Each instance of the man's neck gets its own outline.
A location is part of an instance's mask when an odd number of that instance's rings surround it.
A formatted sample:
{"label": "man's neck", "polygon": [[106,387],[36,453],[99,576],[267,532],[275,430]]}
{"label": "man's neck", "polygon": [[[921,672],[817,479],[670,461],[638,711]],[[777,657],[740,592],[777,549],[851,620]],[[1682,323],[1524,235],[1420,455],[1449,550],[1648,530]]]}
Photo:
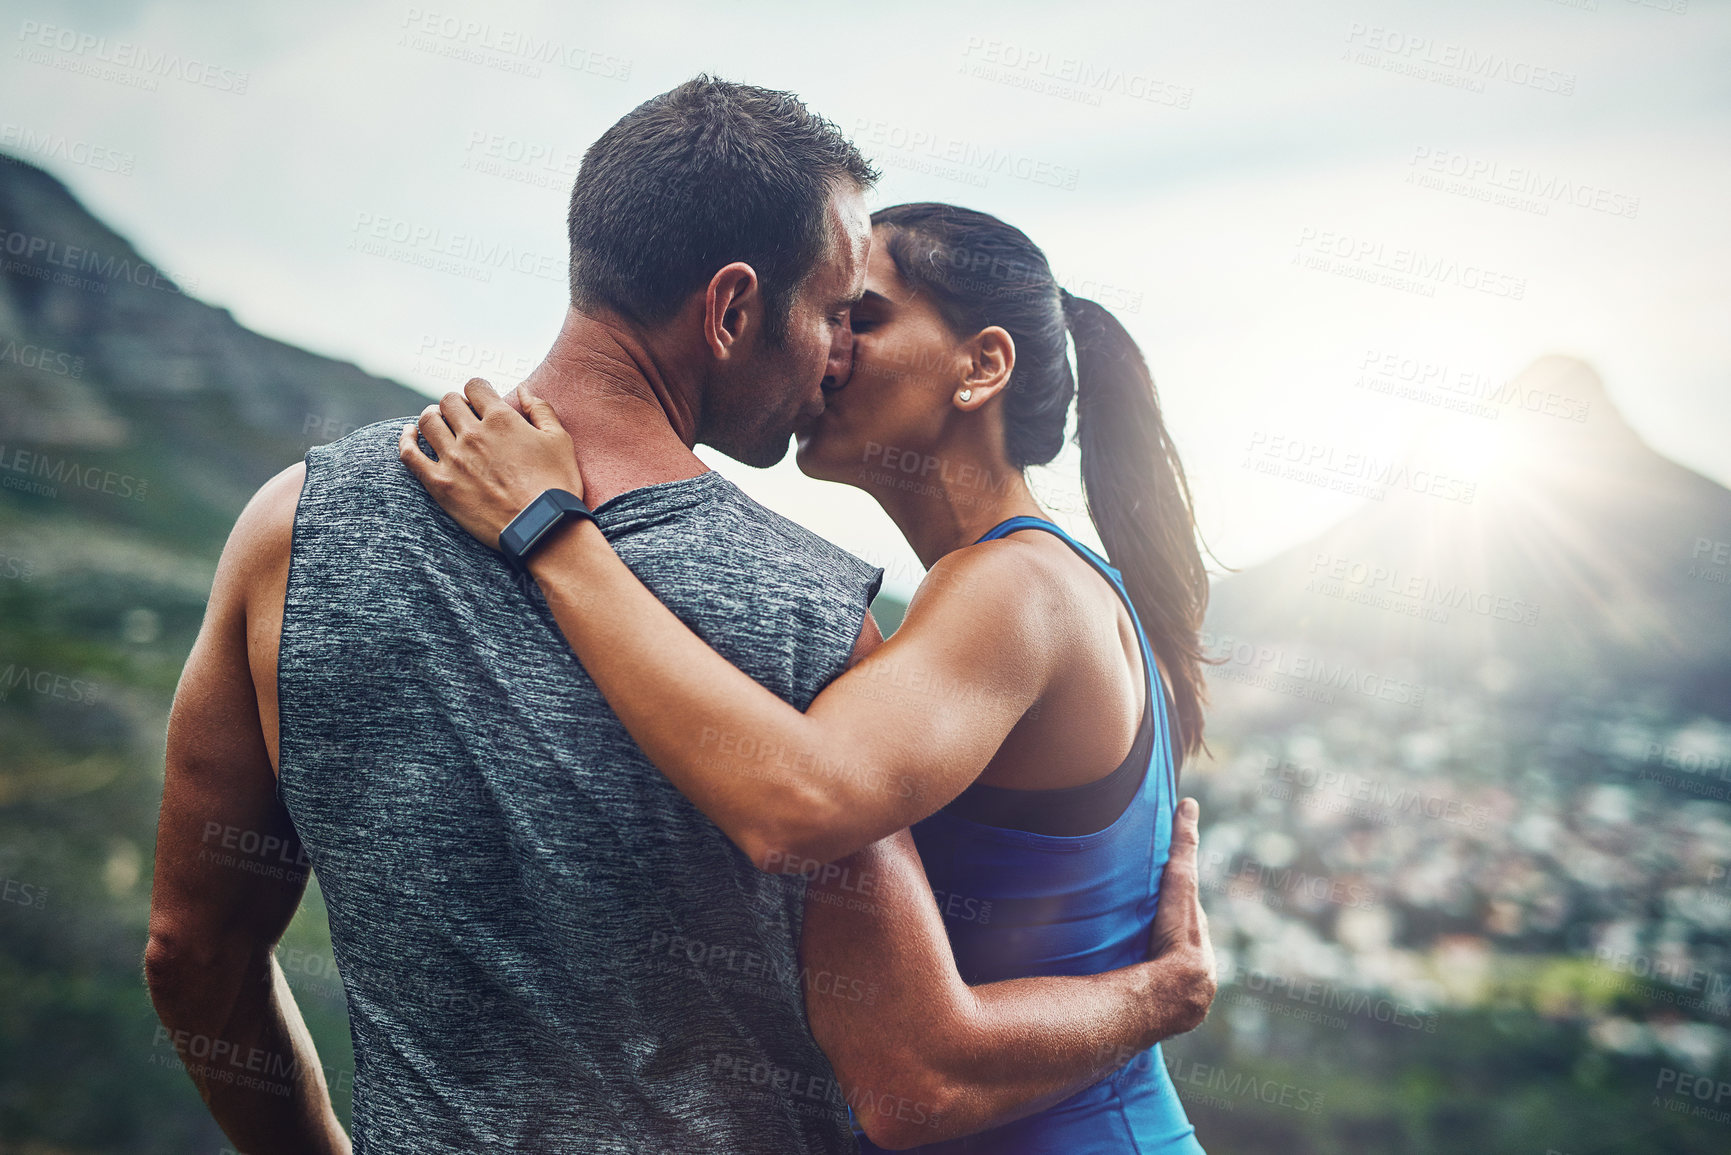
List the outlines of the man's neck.
{"label": "man's neck", "polygon": [[609,318],[588,315],[569,308],[555,344],[525,383],[552,407],[574,442],[583,477],[586,503],[592,508],[617,495],[644,486],[696,476],[709,469],[693,452],[699,416],[696,390],[641,336]]}

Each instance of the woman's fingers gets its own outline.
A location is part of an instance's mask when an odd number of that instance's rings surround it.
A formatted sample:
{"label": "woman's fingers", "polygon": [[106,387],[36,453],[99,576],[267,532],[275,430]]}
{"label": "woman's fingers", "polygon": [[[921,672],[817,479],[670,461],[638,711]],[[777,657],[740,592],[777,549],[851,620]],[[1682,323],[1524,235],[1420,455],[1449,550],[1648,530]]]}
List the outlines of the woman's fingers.
{"label": "woman's fingers", "polygon": [[526,382],[519,385],[517,392],[524,409],[524,414],[537,429],[549,432],[553,431],[564,432],[562,424],[552,406],[531,391]]}
{"label": "woman's fingers", "polygon": [[1194,799],[1186,798],[1181,800],[1174,816],[1172,841],[1169,859],[1164,868],[1158,904],[1151,936],[1157,955],[1176,943],[1198,945],[1206,939],[1205,921],[1200,902],[1198,870],[1199,839],[1198,835],[1199,807]]}
{"label": "woman's fingers", "polygon": [[429,405],[422,412],[417,422],[420,433],[426,440],[441,460],[445,459],[455,444],[455,436],[445,417],[441,405]]}
{"label": "woman's fingers", "polygon": [[418,427],[412,423],[406,423],[399,432],[399,457],[417,479],[425,486],[432,476],[435,465],[420,448],[418,440]]}
{"label": "woman's fingers", "polygon": [[1170,856],[1165,869],[1162,886],[1162,897],[1167,893],[1166,886],[1171,884],[1186,904],[1196,901],[1198,892],[1199,818],[1199,805],[1194,799],[1186,798],[1181,800],[1175,814]]}
{"label": "woman's fingers", "polygon": [[496,410],[510,410],[510,406],[500,396],[487,380],[479,378],[471,378],[465,386],[463,393],[468,404],[483,422]]}
{"label": "woman's fingers", "polygon": [[479,425],[479,420],[467,397],[463,393],[452,391],[445,394],[440,400],[438,408],[452,432],[460,437],[470,433]]}

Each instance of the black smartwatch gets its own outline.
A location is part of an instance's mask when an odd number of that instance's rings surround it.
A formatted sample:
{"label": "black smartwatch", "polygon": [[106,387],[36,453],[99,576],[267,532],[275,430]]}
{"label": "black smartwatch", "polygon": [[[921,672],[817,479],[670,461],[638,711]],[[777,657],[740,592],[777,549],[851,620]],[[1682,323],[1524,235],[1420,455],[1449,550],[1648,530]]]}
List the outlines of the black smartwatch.
{"label": "black smartwatch", "polygon": [[511,566],[519,572],[526,572],[529,555],[540,545],[548,539],[555,528],[569,520],[595,520],[593,513],[579,498],[562,489],[549,489],[542,493],[520,512],[500,534],[499,549]]}

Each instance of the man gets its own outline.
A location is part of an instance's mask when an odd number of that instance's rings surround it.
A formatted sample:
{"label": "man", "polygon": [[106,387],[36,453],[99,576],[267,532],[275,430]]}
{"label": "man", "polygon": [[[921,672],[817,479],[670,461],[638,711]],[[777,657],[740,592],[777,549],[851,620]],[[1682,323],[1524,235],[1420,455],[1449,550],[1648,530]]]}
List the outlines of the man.
{"label": "man", "polygon": [[[309,861],[319,871],[355,1040],[355,1148],[362,1151],[843,1152],[855,1149],[845,1106],[862,1092],[909,1101],[864,1121],[892,1141],[917,1143],[922,1087],[958,1088],[1000,1116],[1032,1109],[1104,1075],[1153,1041],[1196,1025],[1212,993],[1212,965],[1194,896],[1194,816],[1181,821],[1171,912],[1156,929],[1175,944],[1147,964],[1102,976],[1038,981],[1062,1009],[1033,1076],[1006,1077],[1035,1034],[1025,987],[1018,1016],[984,1017],[934,966],[943,928],[928,890],[888,884],[861,911],[861,968],[887,993],[880,1040],[852,1044],[839,1081],[807,1028],[804,997],[849,997],[856,981],[803,973],[797,951],[806,879],[760,871],[647,763],[568,650],[537,591],[443,514],[397,459],[397,422],[383,422],[320,449],[261,488],[234,528],[172,712],[146,971],[156,1008],[213,1113],[237,1147],[250,1153],[348,1150],[310,1041],[271,951],[301,898],[306,874],[269,865]],[[735,664],[798,707],[880,638],[866,610],[882,573],[751,502],[690,452],[699,440],[754,466],[778,461],[797,422],[822,411],[822,382],[848,372],[848,307],[862,295],[869,231],[862,195],[875,174],[847,141],[789,95],[699,77],[631,111],[588,151],[571,200],[572,304],[558,339],[530,381],[570,429],[585,466],[586,497],[621,555],[669,606]],[[924,1038],[953,1037],[967,1015],[973,1050],[941,1071],[921,1068]],[[918,873],[905,839],[865,851],[888,882]]]}

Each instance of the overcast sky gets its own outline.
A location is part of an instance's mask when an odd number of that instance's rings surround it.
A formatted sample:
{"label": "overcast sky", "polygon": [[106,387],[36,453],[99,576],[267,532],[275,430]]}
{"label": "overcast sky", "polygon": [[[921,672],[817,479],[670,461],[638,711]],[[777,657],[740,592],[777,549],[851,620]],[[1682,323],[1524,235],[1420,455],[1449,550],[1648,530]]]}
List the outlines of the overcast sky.
{"label": "overcast sky", "polygon": [[[1545,352],[1570,352],[1598,367],[1617,406],[1656,449],[1728,484],[1731,468],[1731,4],[1701,0],[1556,0],[1147,3],[812,4],[700,3],[5,4],[0,145],[50,169],[149,257],[255,329],[437,394],[474,370],[513,383],[546,349],[564,309],[563,207],[577,156],[631,106],[700,70],[797,92],[856,139],[886,172],[873,203],[947,199],[1000,214],[1040,242],[1071,289],[1115,306],[1148,355],[1196,490],[1203,531],[1227,564],[1249,565],[1328,526],[1364,500],[1245,468],[1248,447],[1279,437],[1394,458],[1423,433],[1436,466],[1469,472],[1496,422],[1354,385],[1389,353],[1500,382]],[[903,589],[919,574],[892,526],[861,494],[804,480],[790,464],[762,474],[709,456],[758,497],[889,568]],[[1069,485],[1061,468],[1040,481],[1051,492]]]}

